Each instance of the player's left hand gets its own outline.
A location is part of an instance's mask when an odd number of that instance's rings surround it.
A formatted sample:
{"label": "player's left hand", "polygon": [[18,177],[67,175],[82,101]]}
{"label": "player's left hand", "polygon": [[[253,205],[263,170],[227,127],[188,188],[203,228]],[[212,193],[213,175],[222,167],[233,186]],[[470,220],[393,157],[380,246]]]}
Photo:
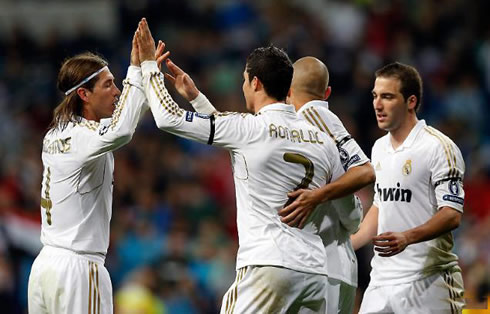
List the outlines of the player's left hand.
{"label": "player's left hand", "polygon": [[136,31],[135,33],[132,40],[132,48],[130,56],[130,64],[133,66],[140,66],[139,55],[138,44],[137,46]]}
{"label": "player's left hand", "polygon": [[170,74],[165,73],[165,78],[174,85],[179,94],[189,101],[193,100],[199,95],[199,91],[196,86],[191,77],[179,67],[175,64],[169,59],[167,59],[166,64]]}
{"label": "player's left hand", "polygon": [[409,243],[407,238],[405,234],[401,232],[385,232],[373,238],[372,243],[373,241],[374,249],[379,253],[378,255],[382,257],[389,257],[401,253],[406,248]]}
{"label": "player's left hand", "polygon": [[161,70],[161,64],[167,59],[170,54],[170,51],[166,51],[164,54],[165,47],[165,43],[160,40],[159,40],[155,53],[155,59],[157,63],[158,68]]}
{"label": "player's left hand", "polygon": [[282,222],[287,224],[292,227],[303,228],[307,220],[310,215],[321,201],[318,196],[316,190],[310,190],[301,189],[288,193],[288,197],[293,200],[293,201],[278,212]]}

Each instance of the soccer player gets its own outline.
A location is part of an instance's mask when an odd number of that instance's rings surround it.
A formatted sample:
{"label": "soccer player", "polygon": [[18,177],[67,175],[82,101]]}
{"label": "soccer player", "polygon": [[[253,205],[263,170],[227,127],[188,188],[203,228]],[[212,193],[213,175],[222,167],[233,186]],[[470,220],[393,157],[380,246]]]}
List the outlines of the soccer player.
{"label": "soccer player", "polygon": [[464,194],[462,182],[465,166],[459,149],[447,136],[418,119],[416,113],[422,101],[422,81],[416,68],[399,63],[392,63],[378,70],[373,90],[373,104],[379,128],[389,132],[377,140],[372,149],[372,162],[376,171],[375,194],[373,204],[356,234],[351,237],[355,249],[373,241],[375,254],[372,260],[371,280],[362,300],[360,313],[461,313],[463,305],[463,283],[457,256],[451,252],[453,245],[452,230],[458,227],[463,210]]}
{"label": "soccer player", "polygon": [[[135,37],[129,66],[122,93],[116,86],[106,59],[91,53],[83,53],[70,58],[63,63],[58,76],[58,87],[66,96],[54,111],[54,117],[43,142],[42,159],[44,167],[41,194],[41,211],[42,217],[41,240],[44,246],[34,262],[30,274],[28,292],[28,307],[30,313],[64,313],[68,314],[87,313],[113,313],[112,288],[110,278],[104,264],[109,242],[109,228],[112,210],[112,199],[114,160],[112,152],[130,141],[141,115],[147,107],[146,99],[141,83],[142,78]],[[159,45],[159,51],[163,51],[163,47]]]}
{"label": "soccer player", "polygon": [[337,180],[317,189],[309,190],[298,190],[290,193],[289,196],[295,198],[294,202],[281,210],[280,215],[285,216],[283,222],[293,223],[298,220],[296,214],[302,212],[305,218],[316,206],[327,207],[325,211],[326,215],[330,220],[328,227],[323,229],[321,233],[325,243],[328,257],[327,272],[329,279],[328,302],[328,313],[352,313],[354,305],[357,283],[357,260],[350,241],[350,235],[358,230],[362,217],[362,207],[341,200],[333,202],[335,210],[329,210],[330,204],[325,202],[354,192],[375,181],[374,170],[365,154],[343,125],[339,118],[329,109],[328,98],[331,92],[328,69],[323,62],[313,57],[305,57],[298,60],[293,64],[294,72],[290,91],[289,100],[296,108],[298,115],[330,136],[336,144],[344,168],[347,172]]}
{"label": "soccer player", "polygon": [[153,61],[154,43],[145,20],[141,24],[138,39],[145,91],[155,120],[160,129],[201,142],[224,147],[230,151],[237,198],[237,214],[239,241],[239,248],[237,256],[237,278],[223,298],[221,313],[326,313],[326,291],[327,279],[325,267],[327,261],[324,246],[318,232],[322,220],[313,215],[303,229],[293,228],[281,222],[278,212],[288,200],[287,192],[296,188],[319,187],[340,175],[342,168],[334,142],[326,135],[297,116],[294,107],[285,103],[293,73],[293,67],[287,55],[276,47],[257,48],[248,56],[244,72],[243,92],[245,97],[247,109],[255,114],[221,113],[210,116],[182,110],[171,98],[164,84],[162,75]]}
{"label": "soccer player", "polygon": [[[309,214],[321,203],[321,211],[325,213],[324,228],[320,228],[320,234],[326,247],[328,260],[327,271],[329,282],[327,313],[352,313],[357,285],[357,260],[349,236],[358,230],[362,217],[362,208],[359,202],[350,197],[342,197],[374,182],[374,170],[365,154],[347,131],[337,116],[328,109],[328,104],[325,100],[329,97],[331,89],[328,85],[328,68],[319,60],[312,57],[304,57],[297,61],[293,65],[294,70],[290,92],[288,99],[295,107],[300,116],[330,136],[335,142],[345,168],[347,172],[335,181],[315,190],[306,190],[302,189],[289,193],[289,196],[296,199],[289,205],[279,211],[279,215],[286,216],[281,220],[292,226],[297,226],[301,228]],[[169,60],[166,65],[171,74],[165,74],[181,95],[191,102],[195,110],[201,113],[213,114],[218,112],[207,99],[197,89],[191,78],[181,69]],[[326,200],[338,199],[327,204]]]}

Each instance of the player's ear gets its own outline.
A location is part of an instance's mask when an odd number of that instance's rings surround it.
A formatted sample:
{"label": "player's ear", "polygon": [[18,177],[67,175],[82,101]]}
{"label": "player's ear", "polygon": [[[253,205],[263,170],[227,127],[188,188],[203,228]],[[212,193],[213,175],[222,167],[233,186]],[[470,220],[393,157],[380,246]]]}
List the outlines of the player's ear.
{"label": "player's ear", "polygon": [[83,100],[81,101],[88,102],[88,90],[85,88],[79,87],[81,88],[78,88],[76,92],[77,92],[78,96]]}
{"label": "player's ear", "polygon": [[260,81],[257,76],[254,76],[251,83],[254,91],[257,91],[260,87],[261,89],[262,85]]}
{"label": "player's ear", "polygon": [[417,97],[414,95],[412,95],[408,97],[407,101],[408,109],[410,110],[414,110],[416,106],[417,102]]}
{"label": "player's ear", "polygon": [[326,90],[325,89],[324,100],[327,100],[331,94],[331,86],[328,86]]}

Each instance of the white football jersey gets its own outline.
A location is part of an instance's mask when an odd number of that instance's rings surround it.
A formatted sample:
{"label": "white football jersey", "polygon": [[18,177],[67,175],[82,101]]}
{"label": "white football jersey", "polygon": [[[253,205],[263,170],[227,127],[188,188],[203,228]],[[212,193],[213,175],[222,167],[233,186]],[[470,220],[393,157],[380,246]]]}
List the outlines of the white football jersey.
{"label": "white football jersey", "polygon": [[[375,141],[372,152],[372,162],[376,172],[374,204],[379,209],[378,224],[378,234],[386,232],[401,232],[425,224],[444,205],[463,212],[464,192],[462,183],[465,167],[461,153],[457,146],[446,136],[437,130],[427,125],[424,120],[419,120],[401,146],[394,150],[390,140],[390,133]],[[372,260],[371,285],[397,284],[413,281],[453,267],[458,267],[458,258],[451,250],[453,246],[453,233],[449,232],[432,240],[410,245],[402,252],[392,257],[379,257],[376,252]]]}
{"label": "white football jersey", "polygon": [[334,142],[326,135],[306,122],[298,118],[293,106],[279,103],[267,105],[254,115],[235,113],[219,113],[211,116],[182,110],[171,98],[164,85],[163,76],[153,61],[142,62],[143,83],[152,112],[158,127],[176,135],[225,148],[230,151],[237,199],[237,221],[239,240],[239,246],[236,265],[237,269],[247,266],[258,265],[278,266],[309,273],[326,274],[325,266],[327,262],[325,250],[319,231],[322,227],[314,221],[310,220],[303,229],[293,228],[281,222],[278,212],[288,201],[287,193],[298,188],[317,188],[342,175],[342,168]]}
{"label": "white football jersey", "polygon": [[79,117],[79,122],[70,122],[64,130],[50,129],[43,140],[42,159],[44,168],[41,195],[41,207],[42,219],[41,242],[45,245],[63,248],[82,253],[106,254],[109,243],[109,227],[112,211],[112,198],[114,161],[112,152],[130,141],[144,108],[147,108],[145,95],[141,85],[141,68],[131,66],[123,83],[124,87],[117,105],[111,118],[103,119],[99,122],[91,121]]}
{"label": "white football jersey", "polygon": [[[315,210],[315,216],[319,217],[324,216],[324,226],[327,226],[321,232],[329,260],[327,271],[328,276],[345,282],[353,286],[357,286],[357,275],[358,269],[356,256],[350,240],[350,235],[358,230],[362,217],[362,207],[359,201],[352,196],[322,204]],[[298,111],[298,115],[330,136],[336,144],[344,170],[364,164],[369,160],[355,140],[350,135],[340,120],[334,113],[330,111],[326,101],[315,100],[305,103]]]}
{"label": "white football jersey", "polygon": [[343,167],[346,172],[349,168],[365,164],[369,160],[357,143],[348,132],[340,120],[329,108],[328,101],[313,100],[303,105],[298,111],[298,115],[305,119],[311,124],[317,127],[321,130],[326,133],[334,140],[340,155]]}

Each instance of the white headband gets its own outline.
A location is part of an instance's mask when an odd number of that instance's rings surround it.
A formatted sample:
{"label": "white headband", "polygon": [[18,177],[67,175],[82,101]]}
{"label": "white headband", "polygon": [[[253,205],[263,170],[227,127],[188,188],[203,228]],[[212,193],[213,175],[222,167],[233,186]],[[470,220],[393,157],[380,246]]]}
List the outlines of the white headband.
{"label": "white headband", "polygon": [[84,79],[78,84],[66,91],[65,94],[66,96],[81,86],[89,81],[103,71],[107,69],[108,71],[108,67],[106,66],[103,67],[86,78]]}

